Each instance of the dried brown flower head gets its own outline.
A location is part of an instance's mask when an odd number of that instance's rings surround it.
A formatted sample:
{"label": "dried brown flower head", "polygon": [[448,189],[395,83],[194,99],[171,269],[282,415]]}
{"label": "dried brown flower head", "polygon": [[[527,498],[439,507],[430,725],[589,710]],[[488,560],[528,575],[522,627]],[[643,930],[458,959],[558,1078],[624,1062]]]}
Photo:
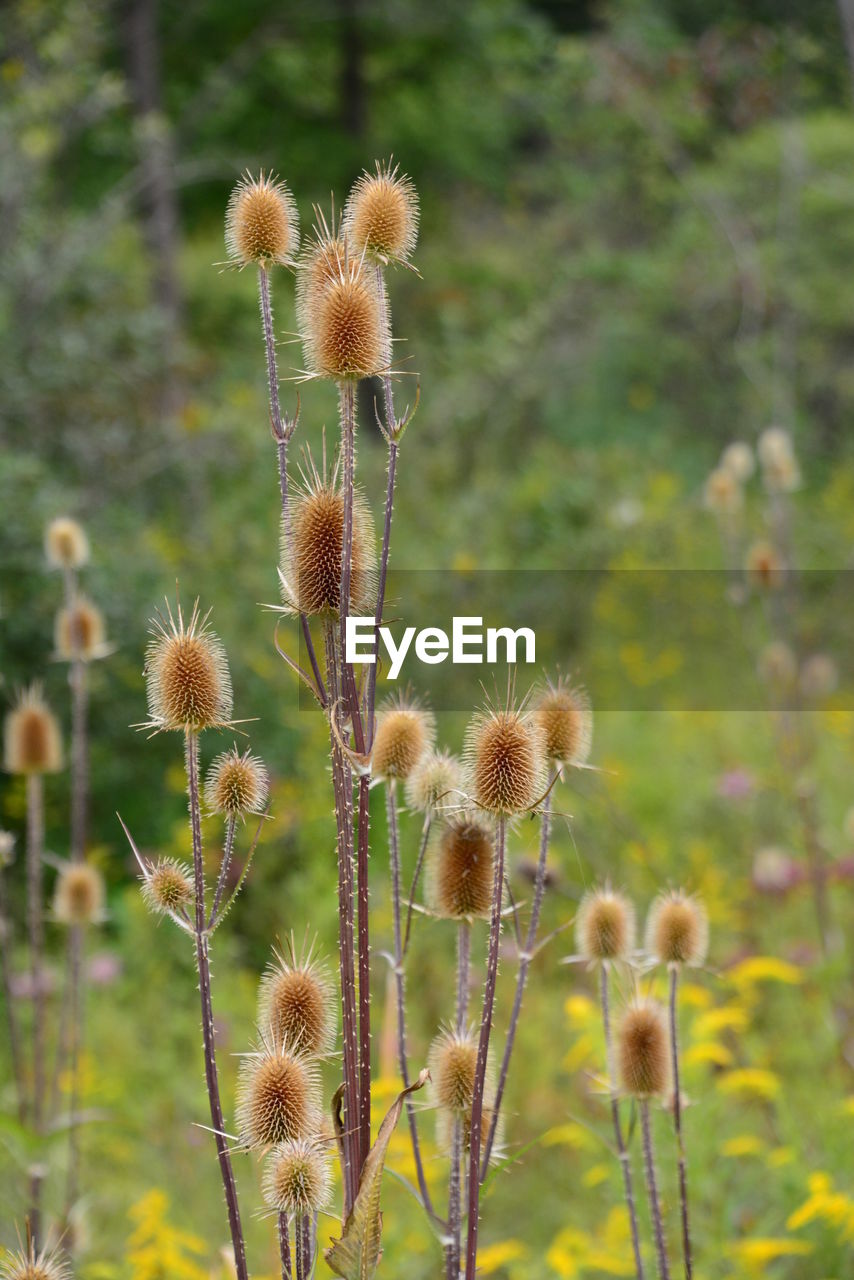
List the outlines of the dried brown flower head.
{"label": "dried brown flower head", "polygon": [[58,722],[44,700],[40,685],[33,684],[21,694],[16,704],[6,715],[4,725],[4,768],[11,774],[34,774],[57,772],[62,766],[62,745]]}
{"label": "dried brown flower head", "polygon": [[428,870],[428,895],[432,906],[438,915],[454,919],[486,918],[490,915],[494,874],[494,845],[492,831],[474,816],[462,814],[443,825],[431,846]]}
{"label": "dried brown flower head", "polygon": [[55,888],[53,908],[55,918],[62,923],[84,925],[93,923],[103,917],[105,894],[102,876],[94,866],[83,862],[66,864],[59,873]]}
{"label": "dried brown flower head", "polygon": [[581,901],[576,922],[576,936],[578,951],[585,960],[591,963],[608,962],[628,959],[635,945],[635,933],[636,925],[634,908],[630,901],[623,895],[606,887],[589,891]]}
{"label": "dried brown flower head", "polygon": [[266,267],[276,264],[291,264],[295,261],[299,246],[299,224],[295,201],[287,185],[273,176],[262,173],[257,180],[246,173],[233,191],[227,206],[225,240],[230,259],[241,267],[254,263]]}
{"label": "dried brown flower head", "polygon": [[628,1007],[620,1023],[618,1042],[618,1060],[621,1085],[627,1095],[643,1099],[661,1095],[667,1090],[669,1075],[668,1038],[664,1017],[659,1005],[652,1001],[638,1001]]}
{"label": "dried brown flower head", "polygon": [[63,569],[79,568],[86,564],[89,558],[89,543],[85,531],[77,521],[67,517],[57,517],[48,524],[45,533],[45,551],[49,564],[53,567]]}
{"label": "dried brown flower head", "polygon": [[542,797],[546,787],[546,767],[542,732],[530,714],[509,704],[506,708],[488,708],[474,716],[467,731],[463,755],[466,767],[471,798],[477,806],[489,812],[508,816],[532,808]]}
{"label": "dried brown flower head", "polygon": [[262,761],[251,754],[248,748],[242,754],[235,747],[217,756],[211,765],[206,780],[205,799],[209,812],[236,818],[248,813],[257,814],[263,812],[269,793],[269,782],[266,769]]}
{"label": "dried brown flower head", "polygon": [[374,173],[364,172],[351,189],[344,211],[344,230],[348,240],[355,250],[382,263],[408,262],[417,243],[419,212],[417,192],[410,178],[399,171],[399,166],[376,163]]}
{"label": "dried brown flower head", "polygon": [[194,887],[192,873],[189,867],[172,858],[163,858],[151,865],[148,869],[142,885],[142,895],[149,909],[156,913],[166,914],[188,908],[194,899]]}
{"label": "dried brown flower head", "polygon": [[361,257],[352,255],[345,240],[341,251],[342,240],[320,219],[314,242],[299,262],[297,282],[297,312],[302,334],[307,368],[309,375],[343,381],[375,376],[387,369],[391,358],[391,343],[384,286]]}
{"label": "dried brown flower head", "polygon": [[764,539],[753,544],[748,551],[746,562],[747,574],[755,586],[761,589],[774,589],[782,586],[785,566],[782,558],[773,545]]}
{"label": "dried brown flower head", "polygon": [[238,1129],[242,1143],[248,1148],[260,1148],[287,1140],[310,1136],[316,1131],[318,1120],[319,1079],[315,1059],[297,1051],[274,1039],[272,1033],[265,1032],[256,1051],[244,1056],[239,1073],[236,1110]]}
{"label": "dried brown flower head", "polygon": [[478,1040],[471,1029],[461,1032],[446,1028],[435,1038],[429,1053],[430,1072],[437,1102],[442,1109],[454,1112],[463,1112],[471,1108],[474,1090],[478,1049]]}
{"label": "dried brown flower head", "polygon": [[648,954],[661,964],[685,964],[691,966],[702,965],[706,957],[708,946],[708,917],[704,906],[697,898],[677,890],[662,894],[653,903],[648,916],[645,934],[645,948]]}
{"label": "dried brown flower head", "polygon": [[555,684],[549,683],[535,704],[533,716],[542,733],[547,757],[556,763],[580,766],[588,760],[592,744],[593,718],[589,696],[584,688],[574,687],[560,678]]}
{"label": "dried brown flower head", "polygon": [[99,609],[88,599],[79,595],[70,606],[65,606],[58,611],[55,622],[54,639],[57,656],[66,661],[80,660],[89,661],[102,657],[106,652],[104,619]]}
{"label": "dried brown flower head", "polygon": [[270,1028],[274,1041],[308,1054],[323,1054],[333,1046],[335,1027],[332,985],[326,968],[308,953],[297,959],[292,940],[289,959],[277,952],[260,982],[257,1025]]}
{"label": "dried brown flower head", "polygon": [[277,1144],[266,1158],[262,1187],[264,1199],[269,1208],[279,1213],[308,1214],[323,1210],[328,1205],[331,1194],[332,1182],[329,1159],[324,1147],[313,1138],[300,1138]]}
{"label": "dried brown flower head", "polygon": [[407,780],[427,751],[432,747],[435,735],[435,720],[431,712],[408,693],[386,699],[379,711],[371,758],[372,773],[377,778]]}
{"label": "dried brown flower head", "polygon": [[462,768],[457,757],[446,751],[439,752],[431,750],[422,757],[407,780],[406,793],[407,802],[412,809],[429,814],[447,808],[453,804],[462,784]]}
{"label": "dried brown flower head", "polygon": [[186,623],[179,604],[176,621],[168,604],[166,618],[159,615],[151,622],[152,639],[147,649],[145,672],[150,720],[148,727],[158,730],[177,730],[195,732],[228,725],[232,712],[232,690],[226,655],[220,639],[207,627],[207,616],[200,616],[197,600]]}

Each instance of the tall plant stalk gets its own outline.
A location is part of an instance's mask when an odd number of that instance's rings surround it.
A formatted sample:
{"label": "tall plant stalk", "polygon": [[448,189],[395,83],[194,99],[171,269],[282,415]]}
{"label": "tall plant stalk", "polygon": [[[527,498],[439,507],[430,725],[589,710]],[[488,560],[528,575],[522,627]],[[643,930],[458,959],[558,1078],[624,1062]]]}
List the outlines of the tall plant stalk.
{"label": "tall plant stalk", "polygon": [[13,992],[12,973],[12,960],[14,952],[13,926],[7,902],[4,868],[0,861],[0,973],[7,1023],[7,1034],[16,1096],[19,1121],[23,1126],[27,1118],[27,1103],[23,1057],[20,1030]]}
{"label": "tall plant stalk", "polygon": [[[46,994],[44,986],[43,960],[44,942],[43,907],[44,801],[43,778],[39,773],[29,773],[27,779],[27,914],[29,953],[33,1008],[32,1039],[32,1099],[31,1114],[34,1132],[42,1136],[45,1128],[46,1038]],[[43,1176],[40,1164],[31,1168],[29,1225],[35,1249],[40,1248],[41,1226],[41,1191]]]}
{"label": "tall plant stalk", "polygon": [[682,1109],[679,1062],[677,1001],[679,970],[676,964],[670,966],[669,1013],[669,1029],[673,1086],[673,1113],[677,1147],[683,1256],[686,1280],[692,1280],[693,1266],[684,1139],[682,1125]]}
{"label": "tall plant stalk", "polygon": [[657,1266],[659,1280],[670,1280],[670,1274],[665,1236],[658,1189],[650,1117],[650,1104],[646,1097],[639,1101],[645,1174],[651,1219],[656,1248]]}
{"label": "tall plant stalk", "polygon": [[641,1252],[638,1218],[634,1195],[630,1157],[626,1145],[620,1113],[614,1061],[609,998],[609,969],[605,963],[600,963],[600,998],[606,1054],[607,1081],[616,1147],[622,1172],[624,1194],[630,1225],[632,1244],[637,1280],[644,1280],[644,1269]]}
{"label": "tall plant stalk", "polygon": [[289,1237],[288,1216],[287,1212],[279,1211],[278,1216],[278,1235],[282,1280],[292,1280],[292,1269]]}
{"label": "tall plant stalk", "polygon": [[[449,1243],[446,1249],[446,1280],[458,1280],[460,1271],[461,1245],[462,1174],[463,1152],[463,1125],[459,1115],[454,1115],[452,1123],[449,1187],[448,1231]],[[455,1029],[458,1035],[464,1034],[468,1013],[468,998],[470,978],[470,950],[471,928],[469,921],[460,920],[457,931],[457,969]]]}

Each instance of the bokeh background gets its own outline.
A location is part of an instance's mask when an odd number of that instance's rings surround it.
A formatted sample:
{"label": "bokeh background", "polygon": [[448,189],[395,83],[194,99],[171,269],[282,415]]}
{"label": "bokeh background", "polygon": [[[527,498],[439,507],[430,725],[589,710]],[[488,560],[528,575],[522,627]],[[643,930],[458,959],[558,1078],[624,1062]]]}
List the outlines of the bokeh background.
{"label": "bokeh background", "polygon": [[[393,565],[447,576],[449,599],[466,601],[466,576],[484,570],[530,571],[540,612],[531,625],[573,640],[561,663],[582,677],[592,660],[643,692],[642,705],[598,714],[592,770],[562,789],[546,927],[565,924],[585,886],[608,875],[645,907],[660,886],[681,882],[705,895],[712,921],[711,968],[690,982],[684,998],[689,1147],[701,1278],[840,1280],[854,1269],[854,1049],[850,938],[854,731],[850,685],[825,680],[798,722],[810,749],[796,769],[780,746],[780,719],[753,706],[698,712],[690,651],[633,613],[619,591],[575,593],[542,570],[727,569],[728,548],[703,500],[704,479],[731,438],[753,441],[772,422],[793,433],[804,481],[792,501],[793,539],[802,568],[849,569],[854,539],[854,298],[854,18],[849,0],[627,0],[613,4],[562,0],[306,0],[185,5],[171,0],[12,0],[0,32],[0,512],[2,695],[37,677],[66,716],[67,670],[51,660],[60,582],[44,568],[43,525],[57,513],[82,519],[95,549],[85,588],[105,609],[114,654],[92,668],[92,854],[109,882],[109,918],[91,939],[84,1100],[95,1117],[85,1130],[79,1274],[90,1280],[218,1277],[224,1223],[204,1097],[192,962],[182,939],[145,915],[114,813],[119,809],[144,849],[185,855],[189,846],[179,744],[131,731],[145,715],[141,670],[148,618],[166,592],[209,604],[232,663],[237,708],[274,777],[274,804],[244,896],[217,940],[216,977],[227,1112],[239,1053],[251,1040],[255,986],[274,939],[310,926],[330,949],[335,936],[333,826],[322,721],[302,708],[260,604],[275,600],[278,501],[254,278],[223,268],[223,208],[239,173],[274,168],[290,183],[307,230],[313,202],[339,207],[360,168],[393,153],[418,184],[423,213],[416,274],[398,271],[391,286],[404,403],[420,382],[422,403],[401,452]],[[603,1057],[589,976],[556,963],[574,947],[567,933],[537,957],[508,1096],[507,1167],[491,1181],[485,1202],[483,1272],[516,1280],[632,1274],[599,1080]],[[413,1060],[451,1011],[453,939],[441,923],[419,919],[411,971]],[[385,1273],[419,1280],[439,1274],[442,1252],[403,1185],[387,1178]],[[378,1108],[396,1089],[382,950],[389,938],[381,801],[374,818]],[[0,1243],[12,1244],[24,1205],[20,1167],[27,1145],[15,1126],[4,1060],[0,1136]],[[370,497],[382,495],[386,453],[363,386],[359,465]],[[829,888],[832,946],[822,953],[809,888],[809,839],[819,839]],[[776,632],[760,601],[732,602],[721,579],[721,609],[739,608],[756,653]],[[303,441],[336,421],[330,389],[303,387]],[[67,853],[67,781],[48,785],[48,846]],[[256,1274],[277,1274],[270,1224],[248,1215]],[[512,855],[520,898],[538,834],[532,822],[514,833]],[[22,831],[23,786],[2,777],[0,823]],[[291,279],[275,277],[276,324],[283,339],[295,328]],[[768,513],[755,481],[743,520],[761,536]],[[240,1158],[245,1206],[259,1205],[257,1166]],[[440,716],[442,740],[459,747],[463,708]],[[677,672],[687,697],[656,701],[656,686]],[[508,946],[499,1003],[506,1016],[515,960]],[[405,865],[411,867],[420,823],[404,821]],[[799,639],[804,653],[823,651],[816,626]],[[8,876],[14,905],[22,907],[22,867]],[[390,1164],[411,1173],[402,1133]],[[803,825],[803,789],[816,799],[811,828]],[[298,346],[282,346],[283,367],[301,365]],[[62,937],[50,932],[59,991]]]}

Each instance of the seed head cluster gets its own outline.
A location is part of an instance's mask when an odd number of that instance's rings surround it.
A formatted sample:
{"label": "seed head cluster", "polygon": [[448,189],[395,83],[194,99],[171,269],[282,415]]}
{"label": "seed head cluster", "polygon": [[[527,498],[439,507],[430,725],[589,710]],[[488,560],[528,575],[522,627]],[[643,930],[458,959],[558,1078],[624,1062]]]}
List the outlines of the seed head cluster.
{"label": "seed head cluster", "polygon": [[84,863],[70,863],[62,868],[57,879],[53,905],[54,915],[59,922],[70,925],[88,925],[100,919],[103,913],[105,894],[102,876],[94,866]]}
{"label": "seed head cluster", "polygon": [[14,774],[37,774],[57,772],[62,766],[62,745],[58,722],[44,700],[40,686],[32,685],[22,693],[17,703],[7,715],[4,724],[4,766],[7,772]]}
{"label": "seed head cluster", "polygon": [[285,183],[262,173],[256,180],[247,173],[234,189],[227,207],[225,237],[229,257],[236,265],[243,267],[254,263],[262,267],[291,264],[295,261],[299,246],[298,214],[293,196]]}
{"label": "seed head cluster", "polygon": [[621,1085],[627,1095],[643,1099],[661,1095],[666,1091],[669,1075],[668,1038],[664,1016],[658,1004],[652,1001],[638,1001],[626,1010],[619,1028],[618,1059]]}
{"label": "seed head cluster", "polygon": [[172,858],[164,858],[159,860],[149,868],[142,885],[143,897],[149,909],[158,914],[165,914],[188,908],[194,898],[194,888],[192,874],[187,866]]}
{"label": "seed head cluster", "polygon": [[377,778],[408,780],[424,755],[432,747],[435,734],[435,721],[432,713],[413,697],[404,695],[387,700],[380,709],[372,752],[372,772]]}
{"label": "seed head cluster", "polygon": [[477,1039],[471,1030],[460,1032],[453,1030],[445,1030],[436,1037],[431,1048],[429,1058],[431,1075],[438,1105],[448,1111],[462,1113],[471,1108],[474,1091],[478,1046]]}
{"label": "seed head cluster", "polygon": [[542,797],[546,784],[545,756],[542,732],[530,715],[511,707],[501,710],[490,710],[477,714],[469,726],[464,751],[471,797],[478,806],[489,812],[508,816],[531,808]]}
{"label": "seed head cluster", "polygon": [[[337,615],[340,601],[345,512],[344,493],[335,475],[327,482],[315,473],[305,487],[295,493],[291,508],[292,536],[289,543],[283,536],[281,574],[285,607],[310,616]],[[352,550],[350,575],[350,610],[360,614],[369,606],[374,590],[376,561],[373,524],[369,507],[358,488],[353,499]]]}
{"label": "seed head cluster", "polygon": [[247,750],[240,754],[235,746],[217,757],[212,763],[207,776],[205,793],[206,805],[210,812],[235,818],[248,813],[255,814],[262,812],[266,803],[269,791],[268,775],[263,762]]}
{"label": "seed head cluster", "polygon": [[488,827],[473,817],[462,815],[442,827],[431,848],[429,868],[429,895],[432,907],[442,917],[454,919],[484,918],[489,917],[492,899],[494,871],[494,846],[492,834]]}
{"label": "seed head cluster", "polygon": [[419,213],[417,194],[413,183],[407,175],[400,173],[398,166],[381,165],[378,161],[374,173],[364,172],[351,189],[344,211],[344,231],[354,250],[384,264],[409,261],[417,242]]}
{"label": "seed head cluster", "polygon": [[426,813],[430,813],[451,806],[462,785],[462,770],[458,758],[446,751],[439,752],[430,750],[424,755],[408,777],[406,789],[406,799],[411,809]]}
{"label": "seed head cluster", "polygon": [[635,946],[635,913],[631,902],[623,895],[605,887],[588,892],[581,901],[576,923],[576,939],[579,954],[591,964],[627,960]]}
{"label": "seed head cluster", "polygon": [[579,766],[587,762],[592,744],[593,719],[589,696],[584,689],[572,686],[562,680],[548,686],[534,707],[534,719],[542,733],[546,756],[555,763]]}
{"label": "seed head cluster", "polygon": [[86,564],[89,558],[89,543],[85,531],[77,521],[67,517],[57,517],[48,524],[45,533],[45,550],[48,562],[52,567],[62,569],[77,569]]}
{"label": "seed head cluster", "polygon": [[262,978],[259,989],[258,1025],[269,1030],[272,1041],[309,1054],[323,1054],[331,1048],[335,1033],[332,986],[325,967],[309,957],[291,962],[278,953]]}
{"label": "seed head cluster", "polygon": [[275,1146],[266,1159],[262,1187],[264,1199],[269,1208],[279,1213],[296,1214],[316,1213],[327,1206],[331,1195],[332,1183],[329,1160],[324,1148],[316,1141],[309,1138],[299,1138],[286,1141]]}
{"label": "seed head cluster", "polygon": [[312,1058],[265,1034],[257,1050],[244,1058],[239,1074],[237,1098],[237,1122],[241,1141],[248,1148],[261,1148],[288,1140],[310,1136],[317,1128],[319,1083],[316,1062]]}
{"label": "seed head cluster", "polygon": [[708,917],[704,906],[698,899],[679,890],[658,896],[650,909],[645,932],[645,949],[659,964],[698,966],[703,964],[708,950]]}
{"label": "seed head cluster", "polygon": [[71,605],[61,608],[56,617],[54,632],[55,649],[58,657],[65,661],[90,661],[102,656],[105,651],[105,627],[102,613],[92,602],[79,595]]}
{"label": "seed head cluster", "polygon": [[226,656],[221,641],[207,626],[207,617],[200,617],[197,602],[186,625],[179,605],[176,620],[168,608],[166,618],[159,617],[152,621],[152,639],[147,649],[145,672],[151,728],[158,730],[178,730],[188,733],[227,725],[232,713],[232,689]]}

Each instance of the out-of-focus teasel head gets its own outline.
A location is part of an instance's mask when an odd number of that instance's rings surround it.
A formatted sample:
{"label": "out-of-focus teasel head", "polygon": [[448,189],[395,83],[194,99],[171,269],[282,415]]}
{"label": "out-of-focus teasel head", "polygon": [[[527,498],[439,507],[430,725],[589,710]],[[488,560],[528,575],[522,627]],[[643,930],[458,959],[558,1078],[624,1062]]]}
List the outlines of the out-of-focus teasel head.
{"label": "out-of-focus teasel head", "polygon": [[462,1113],[471,1108],[475,1084],[478,1048],[478,1039],[471,1028],[461,1031],[444,1028],[434,1040],[429,1053],[429,1067],[437,1105],[444,1110],[456,1113]]}
{"label": "out-of-focus teasel head", "polygon": [[427,875],[427,896],[431,908],[439,917],[460,920],[488,917],[491,909],[494,873],[494,839],[492,829],[477,814],[463,814],[455,816],[441,826],[430,847]]}
{"label": "out-of-focus teasel head", "polygon": [[725,447],[721,456],[720,466],[727,471],[741,484],[746,483],[753,475],[756,463],[754,453],[750,445],[742,441],[734,441]]}
{"label": "out-of-focus teasel head", "polygon": [[85,862],[73,862],[64,865],[59,872],[54,890],[53,913],[56,920],[65,925],[90,925],[103,919],[104,914],[105,892],[103,879],[97,868]]}
{"label": "out-of-focus teasel head", "polygon": [[800,486],[801,476],[791,437],[785,429],[777,426],[769,426],[760,436],[757,447],[764,483],[769,492],[774,493],[792,492]]}
{"label": "out-of-focus teasel head", "polygon": [[57,517],[47,525],[45,533],[45,551],[48,562],[51,567],[63,570],[71,570],[81,568],[88,562],[90,553],[88,538],[82,526],[75,520],[69,517]]}
{"label": "out-of-focus teasel head", "polygon": [[256,1050],[244,1056],[239,1072],[236,1110],[238,1130],[241,1142],[246,1148],[257,1149],[292,1139],[310,1137],[317,1132],[319,1121],[320,1082],[316,1059],[289,1046],[275,1037],[272,1031],[266,1030],[261,1036]]}
{"label": "out-of-focus teasel head", "polygon": [[633,904],[623,895],[606,886],[589,891],[581,901],[575,925],[577,949],[581,957],[590,965],[605,964],[629,960],[635,947],[636,933],[636,919]]}
{"label": "out-of-focus teasel head", "polygon": [[664,1015],[659,1005],[652,1000],[640,1000],[628,1006],[622,1018],[618,1034],[618,1062],[621,1088],[626,1095],[644,1100],[666,1094],[669,1081],[669,1043]]}
{"label": "out-of-focus teasel head", "polygon": [[497,707],[489,705],[473,717],[466,734],[463,755],[470,798],[477,807],[498,816],[508,817],[533,808],[543,797],[547,784],[545,745],[542,731],[530,711],[516,706],[509,696],[506,705]]}
{"label": "out-of-focus teasel head", "polygon": [[54,639],[56,655],[60,660],[89,662],[104,657],[109,651],[106,641],[104,618],[101,612],[90,600],[83,596],[77,596],[70,604],[62,607],[55,616]]}
{"label": "out-of-focus teasel head", "polygon": [[355,252],[381,264],[408,263],[417,244],[419,217],[418,197],[414,184],[408,176],[400,172],[399,166],[376,161],[374,173],[365,171],[352,188],[345,206],[343,224],[346,237]]}
{"label": "out-of-focus teasel head", "polygon": [[324,964],[313,956],[311,949],[298,956],[291,938],[288,956],[276,952],[260,983],[258,1003],[258,1025],[269,1029],[274,1041],[308,1054],[319,1055],[327,1053],[334,1046],[335,1032],[334,995],[332,982]]}
{"label": "out-of-focus teasel head", "polygon": [[242,753],[234,746],[214,759],[207,774],[205,792],[206,806],[210,812],[234,819],[250,814],[260,814],[264,810],[269,794],[269,781],[267,771],[262,761],[247,749]]}
{"label": "out-of-focus teasel head", "polygon": [[208,615],[201,616],[197,600],[189,620],[185,621],[180,605],[175,618],[168,603],[166,616],[158,614],[151,623],[152,638],[146,652],[145,672],[150,720],[144,727],[155,731],[176,730],[186,733],[197,733],[207,729],[224,727],[229,724],[233,706],[231,681],[224,646],[207,625]]}
{"label": "out-of-focus teasel head", "polygon": [[743,491],[741,482],[736,474],[730,469],[721,464],[708,475],[704,489],[704,502],[706,507],[717,515],[723,517],[740,511],[743,505]]}
{"label": "out-of-focus teasel head", "polygon": [[4,723],[4,767],[7,772],[18,775],[40,774],[58,772],[62,767],[62,746],[59,724],[44,699],[40,685],[33,684],[21,693],[14,707],[7,713]]}
{"label": "out-of-focus teasel head", "polygon": [[10,1251],[0,1257],[0,1280],[71,1280],[71,1268],[65,1254],[58,1249],[45,1247],[37,1253],[34,1242],[30,1239],[26,1248],[14,1252]]}
{"label": "out-of-focus teasel head", "polygon": [[383,780],[397,779],[404,781],[409,779],[422,759],[432,748],[435,737],[435,719],[431,711],[410,693],[406,692],[387,699],[379,710],[371,758],[372,774]]}
{"label": "out-of-focus teasel head", "polygon": [[678,889],[658,895],[648,915],[645,933],[645,951],[656,963],[669,966],[682,965],[693,967],[701,966],[706,959],[709,938],[708,917],[705,907],[699,899]]}
{"label": "out-of-focus teasel head", "polygon": [[253,264],[268,269],[274,265],[293,265],[299,249],[299,222],[295,201],[287,185],[273,176],[262,173],[256,180],[247,172],[233,190],[226,211],[225,240],[230,261],[240,268]]}
{"label": "out-of-focus teasel head", "polygon": [[762,681],[778,692],[785,692],[793,687],[798,675],[798,665],[796,656],[790,646],[783,641],[772,641],[764,647],[760,654],[757,665],[758,673]]}
{"label": "out-of-focus teasel head", "polygon": [[156,914],[170,914],[188,910],[194,900],[194,888],[192,871],[187,865],[173,858],[161,858],[146,868],[142,884],[143,899],[150,910]]}
{"label": "out-of-focus teasel head", "polygon": [[430,750],[425,753],[407,778],[406,797],[409,807],[415,811],[432,814],[454,807],[462,785],[462,768],[458,758],[449,752]]}
{"label": "out-of-focus teasel head", "polygon": [[329,1156],[324,1144],[314,1137],[293,1139],[277,1144],[266,1158],[262,1186],[262,1193],[266,1204],[273,1212],[305,1215],[320,1212],[328,1206],[332,1189],[332,1181]]}
{"label": "out-of-focus teasel head", "polygon": [[784,580],[786,567],[782,557],[772,543],[763,539],[754,543],[748,550],[745,567],[749,580],[759,590],[773,590],[782,587]]}
{"label": "out-of-focus teasel head", "polygon": [[588,761],[592,745],[593,727],[593,716],[589,696],[583,688],[572,685],[562,677],[555,682],[549,681],[534,705],[533,714],[535,722],[541,730],[545,752],[548,759],[557,765],[582,766]]}

